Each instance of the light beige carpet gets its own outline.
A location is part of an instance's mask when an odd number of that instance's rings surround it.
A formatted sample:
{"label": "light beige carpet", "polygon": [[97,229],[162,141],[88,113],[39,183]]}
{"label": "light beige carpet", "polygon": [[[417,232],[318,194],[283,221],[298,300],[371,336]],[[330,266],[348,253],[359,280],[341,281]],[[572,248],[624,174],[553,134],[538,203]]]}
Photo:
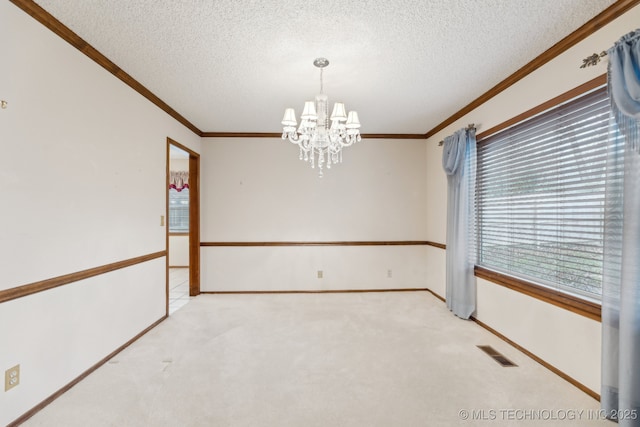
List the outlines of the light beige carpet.
{"label": "light beige carpet", "polygon": [[[201,295],[26,422],[25,426],[256,426],[288,427],[332,426],[510,426],[517,425],[568,426],[613,425],[606,421],[589,420],[598,409],[598,402],[472,322],[456,319],[439,300],[424,291],[388,293],[239,295]],[[520,366],[504,369],[475,345],[491,345]]]}

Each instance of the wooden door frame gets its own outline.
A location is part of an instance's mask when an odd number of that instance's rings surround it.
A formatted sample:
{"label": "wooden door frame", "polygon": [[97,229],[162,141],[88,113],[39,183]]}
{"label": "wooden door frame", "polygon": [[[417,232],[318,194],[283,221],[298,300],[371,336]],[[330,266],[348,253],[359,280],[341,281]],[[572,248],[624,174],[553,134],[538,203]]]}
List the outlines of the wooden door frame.
{"label": "wooden door frame", "polygon": [[172,145],[188,153],[189,155],[189,296],[196,296],[200,294],[200,181],[200,155],[187,147],[168,137],[167,136],[166,153],[166,182],[165,189],[167,190],[166,197],[166,248],[167,252],[166,263],[166,292],[167,296],[166,305],[167,315],[169,308],[169,220],[169,203],[168,192],[170,181],[170,146]]}

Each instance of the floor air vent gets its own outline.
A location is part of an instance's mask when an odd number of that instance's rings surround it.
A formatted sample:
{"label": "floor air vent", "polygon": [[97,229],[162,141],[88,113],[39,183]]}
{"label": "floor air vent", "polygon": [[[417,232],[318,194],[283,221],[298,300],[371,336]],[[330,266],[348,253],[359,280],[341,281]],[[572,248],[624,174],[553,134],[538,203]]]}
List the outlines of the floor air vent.
{"label": "floor air vent", "polygon": [[491,357],[503,367],[516,367],[517,365],[508,359],[492,347],[483,345],[476,346],[479,348]]}

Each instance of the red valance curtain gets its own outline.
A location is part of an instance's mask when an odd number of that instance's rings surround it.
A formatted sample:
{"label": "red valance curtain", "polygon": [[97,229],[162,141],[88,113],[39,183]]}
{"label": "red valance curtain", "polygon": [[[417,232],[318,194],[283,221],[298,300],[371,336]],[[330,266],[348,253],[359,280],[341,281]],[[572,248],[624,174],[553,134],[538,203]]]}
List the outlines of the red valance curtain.
{"label": "red valance curtain", "polygon": [[174,189],[179,192],[186,188],[189,188],[188,178],[189,179],[189,171],[170,171],[169,189]]}

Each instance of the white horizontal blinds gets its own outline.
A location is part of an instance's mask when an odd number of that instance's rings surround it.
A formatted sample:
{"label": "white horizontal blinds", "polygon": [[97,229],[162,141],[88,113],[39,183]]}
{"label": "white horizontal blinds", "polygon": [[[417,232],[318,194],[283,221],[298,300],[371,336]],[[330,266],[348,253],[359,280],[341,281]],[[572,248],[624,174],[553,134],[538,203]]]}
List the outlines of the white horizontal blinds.
{"label": "white horizontal blinds", "polygon": [[533,282],[576,293],[598,298],[601,294],[603,259],[605,182],[609,114],[610,110],[606,88],[601,88],[480,141],[478,148],[477,191],[477,207],[478,265]]}
{"label": "white horizontal blinds", "polygon": [[189,231],[189,189],[188,187],[178,191],[172,188],[169,189],[169,212],[168,214],[169,232],[182,233]]}

